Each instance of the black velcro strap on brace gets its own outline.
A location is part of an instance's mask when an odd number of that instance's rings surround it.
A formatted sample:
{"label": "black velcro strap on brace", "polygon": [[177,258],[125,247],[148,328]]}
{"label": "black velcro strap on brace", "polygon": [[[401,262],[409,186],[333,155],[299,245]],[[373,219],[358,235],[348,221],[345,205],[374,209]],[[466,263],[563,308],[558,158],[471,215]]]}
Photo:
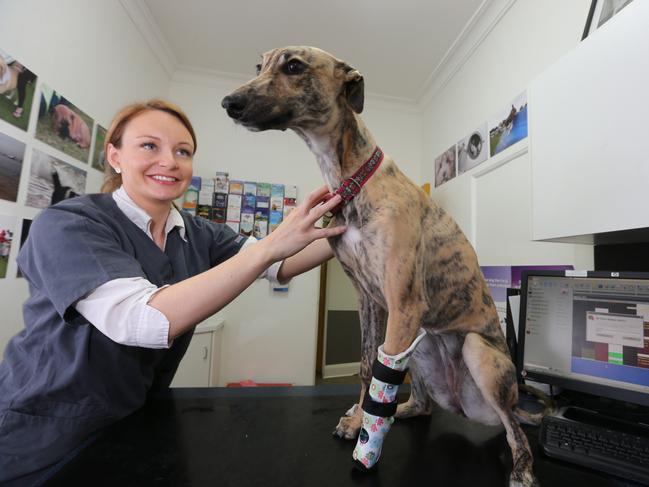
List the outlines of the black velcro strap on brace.
{"label": "black velcro strap on brace", "polygon": [[374,401],[369,394],[369,390],[370,389],[366,390],[362,405],[363,411],[374,416],[385,417],[389,417],[394,416],[397,409],[397,402],[396,400],[390,403],[382,403]]}
{"label": "black velcro strap on brace", "polygon": [[385,383],[396,385],[401,385],[404,381],[407,374],[407,369],[403,371],[398,371],[386,366],[376,359],[373,365],[372,370],[373,377]]}

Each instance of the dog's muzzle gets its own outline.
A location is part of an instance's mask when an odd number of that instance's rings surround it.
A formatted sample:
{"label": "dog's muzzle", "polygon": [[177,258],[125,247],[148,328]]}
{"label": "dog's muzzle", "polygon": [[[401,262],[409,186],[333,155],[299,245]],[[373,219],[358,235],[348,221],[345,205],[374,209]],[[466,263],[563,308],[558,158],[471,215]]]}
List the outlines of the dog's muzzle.
{"label": "dog's muzzle", "polygon": [[228,116],[236,120],[240,120],[243,116],[247,103],[248,102],[247,97],[241,94],[234,94],[226,96],[222,99],[221,105],[227,112]]}

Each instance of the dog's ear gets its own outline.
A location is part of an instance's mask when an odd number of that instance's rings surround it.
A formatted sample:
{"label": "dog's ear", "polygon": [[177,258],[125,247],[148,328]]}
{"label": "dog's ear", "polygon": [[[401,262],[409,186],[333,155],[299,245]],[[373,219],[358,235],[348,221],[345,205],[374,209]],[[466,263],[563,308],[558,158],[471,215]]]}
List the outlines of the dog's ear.
{"label": "dog's ear", "polygon": [[364,104],[364,80],[362,74],[357,70],[348,66],[345,66],[346,71],[345,78],[344,92],[347,101],[350,106],[355,112],[360,114],[363,110]]}

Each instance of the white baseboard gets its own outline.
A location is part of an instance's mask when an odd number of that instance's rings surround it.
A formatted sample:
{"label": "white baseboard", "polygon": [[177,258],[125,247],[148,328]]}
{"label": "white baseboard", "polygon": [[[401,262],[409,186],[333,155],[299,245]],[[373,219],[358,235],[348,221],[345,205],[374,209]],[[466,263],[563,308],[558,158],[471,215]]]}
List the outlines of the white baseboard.
{"label": "white baseboard", "polygon": [[360,370],[360,362],[353,363],[348,363],[329,365],[324,365],[323,370],[323,378],[325,379],[337,377],[350,376],[358,374]]}

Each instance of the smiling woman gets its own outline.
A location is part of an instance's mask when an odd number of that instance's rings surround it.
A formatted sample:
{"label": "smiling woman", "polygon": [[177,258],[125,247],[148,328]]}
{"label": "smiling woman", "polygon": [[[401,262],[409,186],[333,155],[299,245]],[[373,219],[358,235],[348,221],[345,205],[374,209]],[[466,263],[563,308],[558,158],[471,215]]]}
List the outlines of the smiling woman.
{"label": "smiling woman", "polygon": [[24,306],[25,329],[8,343],[0,369],[0,485],[31,485],[34,480],[101,429],[143,407],[148,397],[169,385],[188,346],[195,326],[224,307],[261,275],[282,283],[334,256],[325,238],[342,234],[344,227],[317,229],[314,223],[341,201],[337,196],[323,203],[327,190],[323,187],[309,195],[272,234],[260,241],[234,233],[228,226],[179,212],[171,203],[184,192],[191,180],[196,140],[191,123],[179,108],[160,99],[128,106],[116,115],[104,142],[108,173],[102,194],[90,194],[62,201],[43,210],[34,221],[18,259],[19,268],[29,283],[30,295]]}

